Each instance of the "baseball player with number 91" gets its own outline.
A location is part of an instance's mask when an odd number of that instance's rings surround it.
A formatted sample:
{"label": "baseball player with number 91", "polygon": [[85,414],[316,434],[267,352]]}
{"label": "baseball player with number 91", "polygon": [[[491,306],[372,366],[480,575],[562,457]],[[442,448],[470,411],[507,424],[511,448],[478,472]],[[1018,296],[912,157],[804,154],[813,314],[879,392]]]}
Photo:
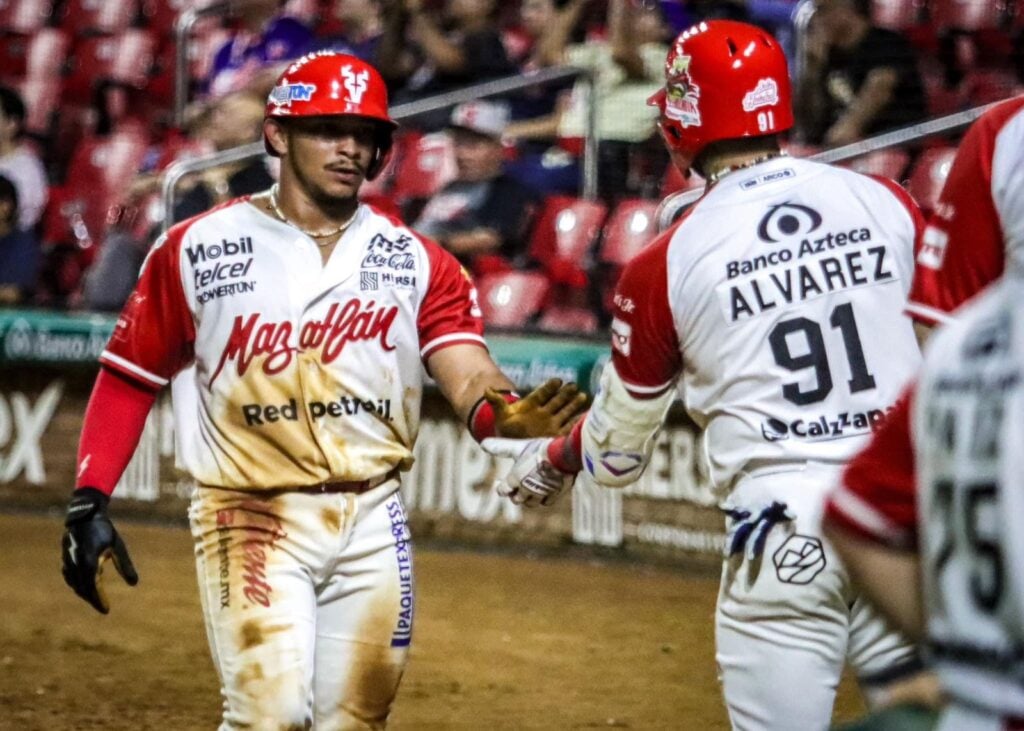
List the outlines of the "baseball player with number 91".
{"label": "baseball player with number 91", "polygon": [[683,173],[695,169],[709,182],[704,196],[628,265],[618,282],[612,331],[612,360],[604,370],[593,408],[566,438],[484,441],[484,448],[515,461],[502,489],[518,504],[550,504],[582,470],[601,486],[622,487],[637,480],[647,465],[666,412],[678,396],[702,433],[702,452],[727,517],[726,553],[716,614],[717,661],[732,727],[751,731],[827,729],[844,661],[851,662],[871,703],[879,700],[890,682],[919,668],[915,648],[893,631],[857,595],[818,526],[824,498],[845,463],[880,426],[921,359],[910,319],[903,313],[914,270],[914,251],[924,224],[915,203],[894,182],[784,155],[777,137],[793,125],[788,64],[776,40],[758,27],[727,21],[708,21],[682,32],[670,50],[665,66],[665,87],[652,97],[673,162]]}
{"label": "baseball player with number 91", "polygon": [[374,68],[351,56],[324,51],[301,58],[286,69],[268,99],[264,129],[267,151],[281,160],[280,184],[264,194],[238,199],[174,227],[154,245],[104,354],[82,428],[76,488],[67,513],[62,566],[67,584],[101,613],[109,612],[99,573],[107,557],[130,585],[139,580],[126,549],[107,515],[108,498],[132,454],[159,389],[173,379],[178,457],[197,484],[189,512],[209,644],[225,697],[221,729],[377,729],[385,726],[407,658],[414,627],[412,548],[399,491],[400,473],[412,467],[425,368],[475,437],[554,435],[566,430],[586,399],[574,386],[551,381],[520,400],[488,354],[473,283],[450,254],[397,221],[358,201],[359,185],[381,172],[391,147],[393,130],[383,81]]}

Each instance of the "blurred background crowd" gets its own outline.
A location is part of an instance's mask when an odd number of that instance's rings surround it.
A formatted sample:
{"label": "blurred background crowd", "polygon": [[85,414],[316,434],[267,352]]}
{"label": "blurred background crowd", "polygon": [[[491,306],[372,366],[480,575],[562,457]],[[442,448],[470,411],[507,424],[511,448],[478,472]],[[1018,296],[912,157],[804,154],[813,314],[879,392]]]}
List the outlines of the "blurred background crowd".
{"label": "blurred background crowd", "polygon": [[[415,116],[403,116],[389,167],[362,191],[367,202],[395,213],[457,255],[475,276],[490,326],[588,334],[605,326],[608,299],[621,266],[656,233],[654,216],[659,199],[672,192],[704,185],[696,175],[685,179],[668,163],[647,98],[660,86],[668,43],[681,30],[705,18],[738,18],[767,28],[781,40],[791,60],[798,125],[789,142],[792,154],[806,154],[1018,94],[1024,77],[1024,0],[355,0],[0,0],[0,304],[117,311],[130,291],[144,256],[165,223],[161,174],[174,163],[260,141],[264,101],[287,61],[321,48],[345,51],[374,63],[388,82],[393,108],[421,108]],[[926,210],[934,204],[952,157],[954,140],[938,137],[880,150],[843,164],[903,182]],[[182,177],[167,217],[176,222],[234,197],[269,188],[276,172],[269,158],[257,155]],[[459,96],[466,87],[511,76],[521,79],[517,89],[468,101]],[[573,67],[588,74],[545,83],[532,81],[547,69]]]}

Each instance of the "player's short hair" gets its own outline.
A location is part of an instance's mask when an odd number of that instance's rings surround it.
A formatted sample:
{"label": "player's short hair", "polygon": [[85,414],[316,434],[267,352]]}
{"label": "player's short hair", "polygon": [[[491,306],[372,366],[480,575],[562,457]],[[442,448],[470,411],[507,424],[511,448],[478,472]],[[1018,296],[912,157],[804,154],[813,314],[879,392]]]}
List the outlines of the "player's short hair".
{"label": "player's short hair", "polygon": [[12,88],[7,86],[0,86],[0,109],[7,118],[17,121],[19,134],[23,125],[26,114],[26,108],[23,100],[20,94]]}

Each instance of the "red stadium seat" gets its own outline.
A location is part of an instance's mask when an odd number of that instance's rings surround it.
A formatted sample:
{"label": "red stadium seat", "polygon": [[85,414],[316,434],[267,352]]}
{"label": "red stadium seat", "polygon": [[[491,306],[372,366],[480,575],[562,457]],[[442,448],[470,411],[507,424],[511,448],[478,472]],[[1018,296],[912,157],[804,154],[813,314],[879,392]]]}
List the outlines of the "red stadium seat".
{"label": "red stadium seat", "polygon": [[597,260],[602,262],[622,266],[629,262],[642,248],[648,244],[657,233],[657,223],[655,215],[658,207],[658,202],[645,199],[624,199],[617,205],[604,228],[604,235]]}
{"label": "red stadium seat", "polygon": [[96,85],[104,81],[111,81],[138,88],[145,87],[153,67],[156,49],[156,36],[143,29],[130,29],[121,34],[86,39],[77,45],[72,58],[71,71],[65,81],[65,93],[70,100],[82,103],[90,103]]}
{"label": "red stadium seat", "polygon": [[565,196],[551,196],[547,200],[534,228],[529,249],[530,256],[541,263],[555,282],[575,287],[587,286],[588,259],[608,212],[606,205],[600,202]]}
{"label": "red stadium seat", "polygon": [[0,36],[0,82],[12,84],[25,77],[27,72],[27,59],[32,37],[21,35]]}
{"label": "red stadium seat", "polygon": [[909,154],[901,148],[889,148],[875,151],[858,157],[843,163],[844,166],[863,174],[880,176],[900,181],[909,161]]}
{"label": "red stadium seat", "polygon": [[60,25],[69,32],[78,35],[101,34],[114,34],[122,32],[131,26],[139,10],[138,0],[67,0]]}
{"label": "red stadium seat", "polygon": [[26,75],[30,79],[56,79],[62,75],[71,44],[71,38],[64,32],[55,28],[45,28],[36,33],[32,38],[28,49]]}
{"label": "red stadium seat", "polygon": [[429,198],[456,176],[456,169],[452,144],[449,136],[444,133],[432,133],[421,137],[415,136],[411,139],[406,138],[401,143],[394,175],[393,197],[401,203],[413,199]]}
{"label": "red stadium seat", "polygon": [[924,211],[931,212],[935,208],[956,153],[956,147],[936,147],[924,150],[912,167],[907,187],[909,191]]}
{"label": "red stadium seat", "polygon": [[540,312],[546,301],[551,284],[543,274],[538,272],[511,271],[486,275],[477,280],[477,289],[485,323],[489,326],[498,327],[524,327]]}
{"label": "red stadium seat", "polygon": [[54,7],[54,0],[0,0],[0,27],[4,32],[28,35],[33,33],[44,27],[49,21],[52,15]]}
{"label": "red stadium seat", "polygon": [[924,4],[923,0],[873,0],[873,14],[874,25],[895,30],[904,30],[918,24]]}
{"label": "red stadium seat", "polygon": [[591,335],[598,332],[599,324],[597,315],[588,307],[554,304],[546,308],[537,322],[537,327],[541,330],[554,333],[570,333],[576,335]]}
{"label": "red stadium seat", "polygon": [[984,68],[979,68],[968,71],[961,84],[969,106],[978,106],[1004,100],[1021,92],[1021,86],[1014,73],[1008,69]]}
{"label": "red stadium seat", "polygon": [[941,28],[949,28],[966,31],[973,31],[1005,27],[1009,17],[1013,0],[933,0],[931,10],[932,21]]}
{"label": "red stadium seat", "polygon": [[[127,188],[137,173],[148,148],[148,140],[135,128],[126,128],[106,137],[85,139],[77,147],[72,157],[60,198],[59,214],[69,228],[83,226],[85,231],[75,231],[75,238],[80,241],[87,240],[95,244],[101,241],[105,231],[108,211],[121,200]],[[47,238],[60,240],[68,237],[51,226],[47,232]]]}
{"label": "red stadium seat", "polygon": [[27,78],[18,87],[26,107],[25,129],[29,134],[42,138],[48,137],[54,128],[55,120],[61,101],[61,81],[56,78]]}

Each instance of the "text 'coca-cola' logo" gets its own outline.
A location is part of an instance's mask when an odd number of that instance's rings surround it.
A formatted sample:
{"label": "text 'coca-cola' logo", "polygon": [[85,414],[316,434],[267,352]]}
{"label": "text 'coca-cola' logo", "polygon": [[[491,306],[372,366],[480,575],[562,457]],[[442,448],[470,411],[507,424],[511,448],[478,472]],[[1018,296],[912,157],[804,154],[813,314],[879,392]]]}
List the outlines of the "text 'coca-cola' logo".
{"label": "text 'coca-cola' logo", "polygon": [[290,344],[293,332],[292,321],[272,322],[260,322],[260,313],[244,316],[236,316],[226,344],[210,380],[214,381],[229,362],[235,362],[239,377],[245,374],[254,358],[263,355],[262,369],[268,376],[280,373],[290,365],[295,351],[320,350],[321,363],[329,364],[340,356],[348,342],[377,340],[384,351],[392,351],[396,348],[387,341],[391,327],[398,313],[398,306],[378,308],[373,300],[365,303],[355,298],[343,304],[333,303],[322,320],[312,320],[301,325],[297,347]]}

